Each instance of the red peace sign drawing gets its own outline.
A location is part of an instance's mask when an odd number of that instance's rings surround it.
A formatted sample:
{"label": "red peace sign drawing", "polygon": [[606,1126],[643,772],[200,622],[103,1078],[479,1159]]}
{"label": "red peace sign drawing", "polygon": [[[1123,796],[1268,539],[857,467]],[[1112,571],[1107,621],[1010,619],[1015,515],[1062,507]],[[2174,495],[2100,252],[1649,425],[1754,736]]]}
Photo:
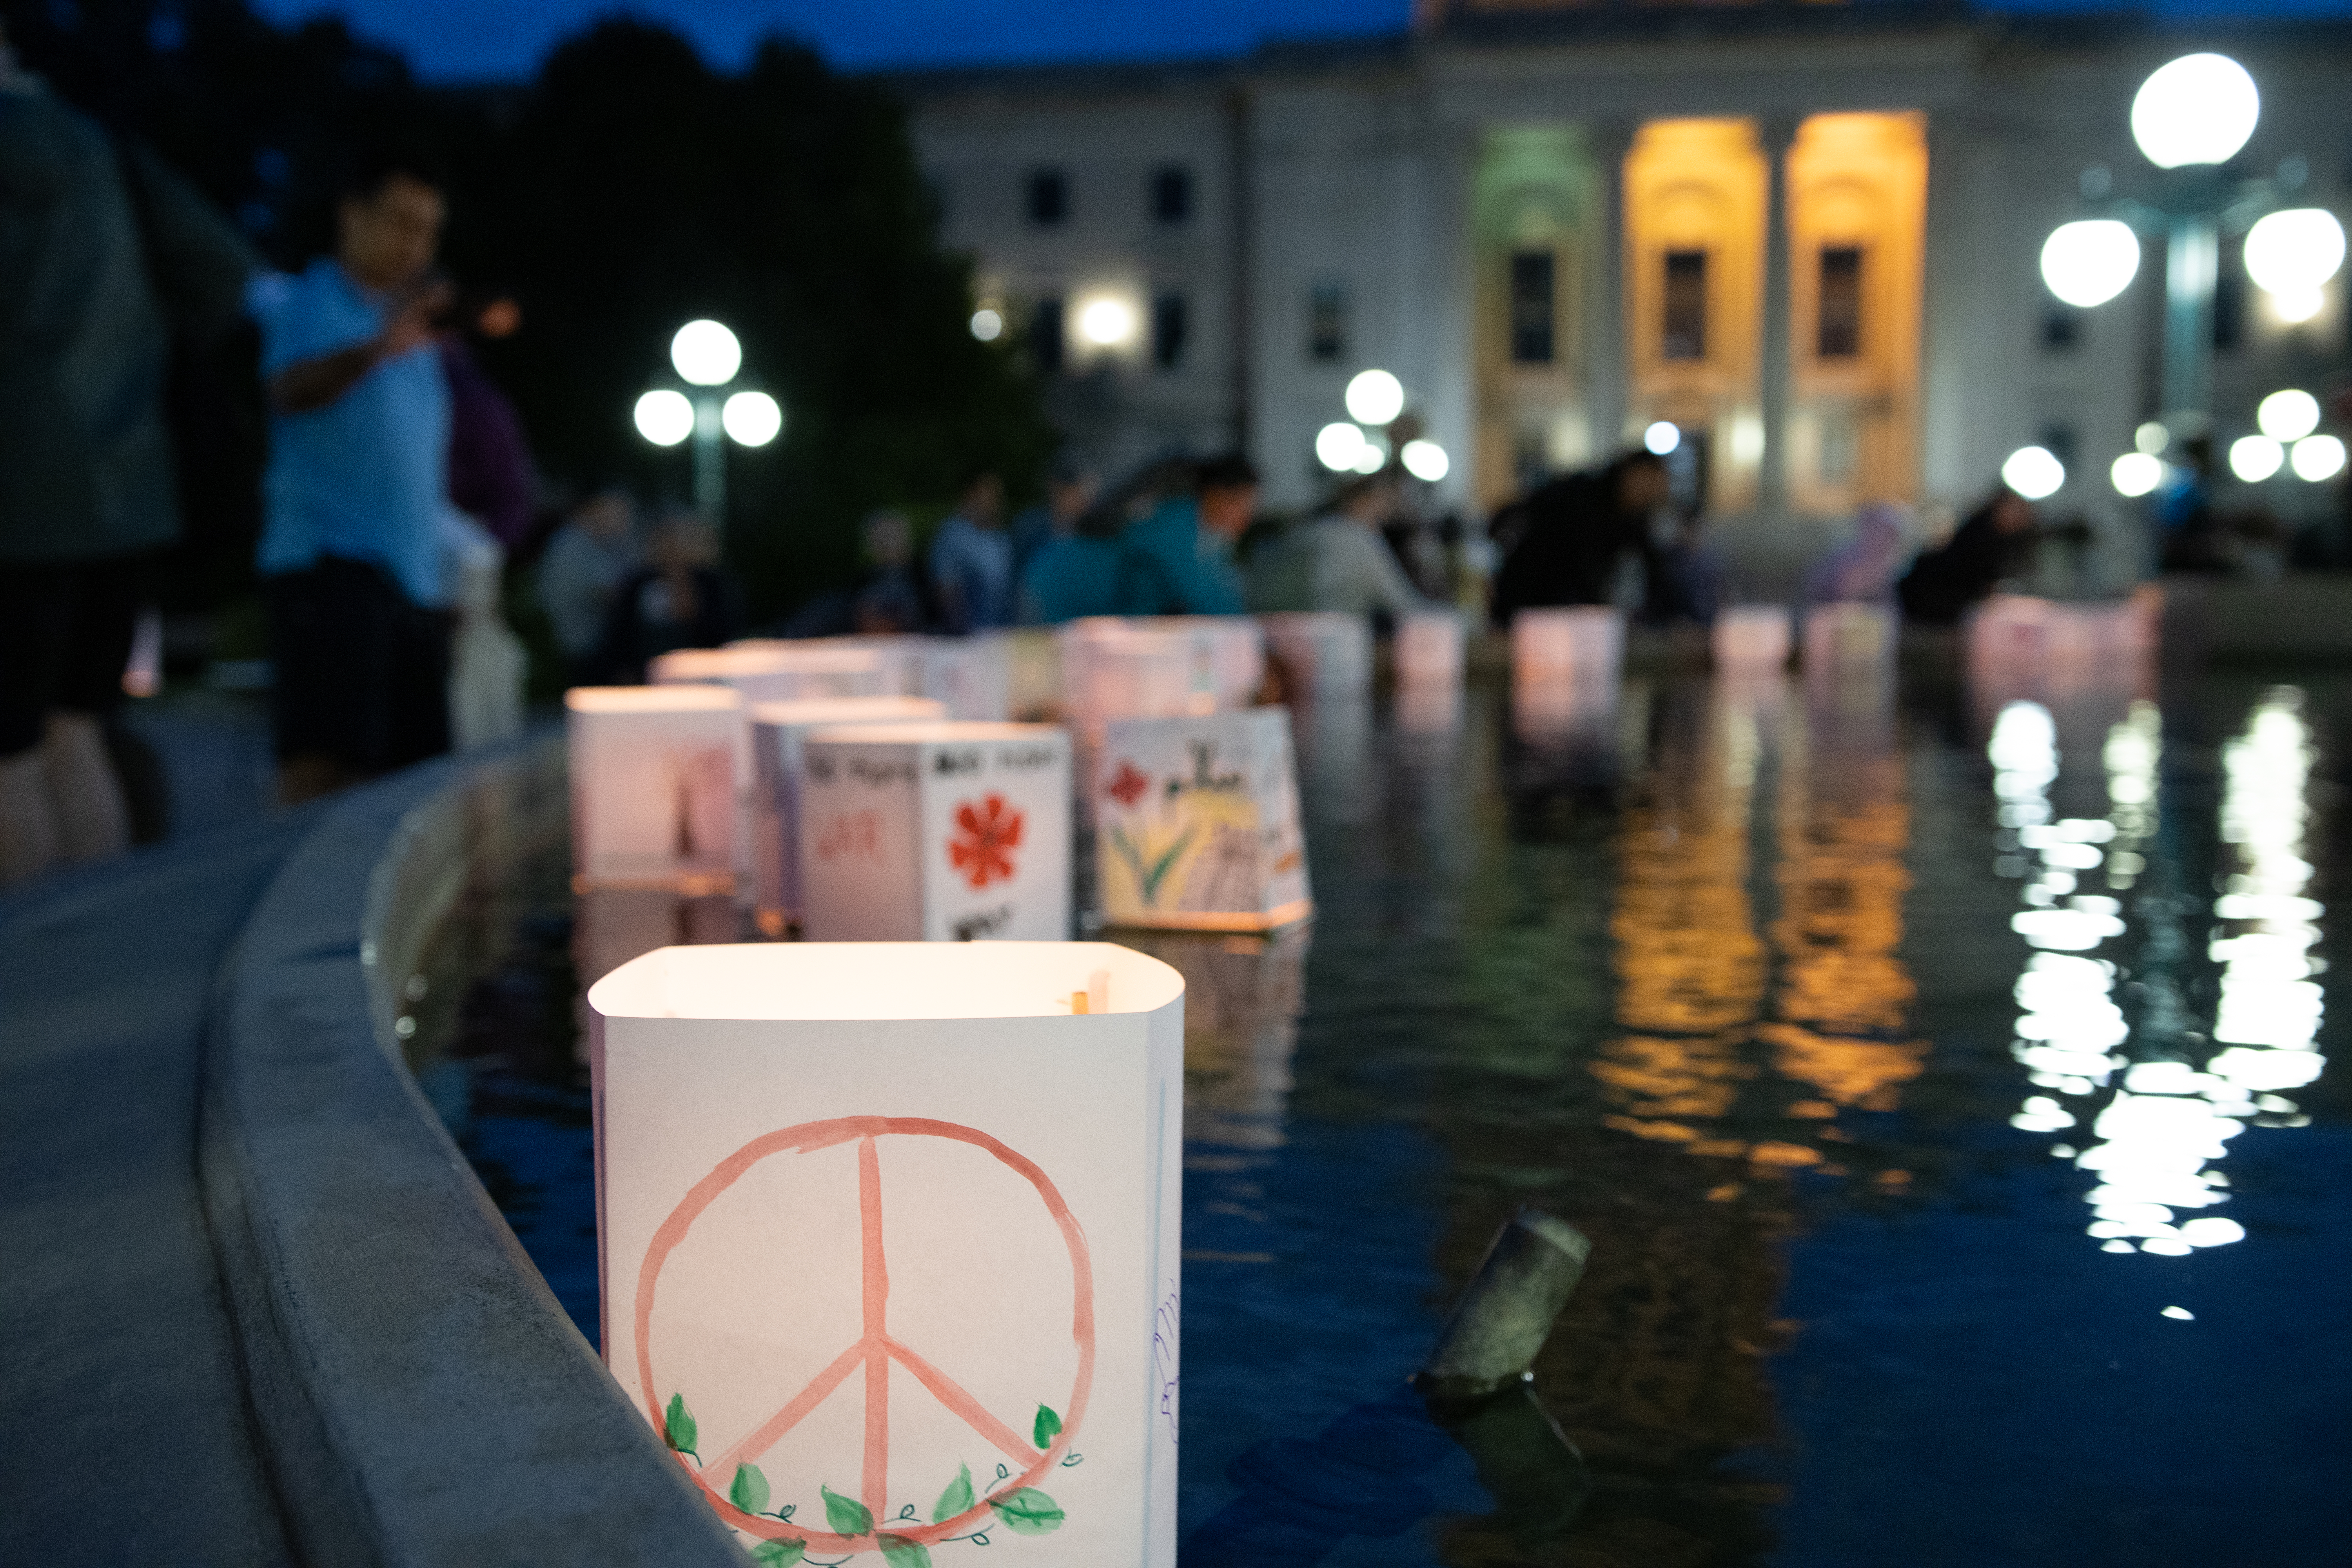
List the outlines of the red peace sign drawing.
{"label": "red peace sign drawing", "polygon": [[[1087,1411],[1096,1352],[1090,1255],[1084,1233],[1056,1187],[1038,1166],[990,1135],[955,1123],[922,1118],[847,1117],[795,1125],[752,1140],[697,1183],[656,1229],[641,1265],[633,1327],[641,1394],[656,1431],[666,1423],[650,1355],[654,1300],[663,1265],[704,1211],[759,1162],[777,1154],[811,1152],[856,1142],[862,1242],[862,1335],[756,1429],[698,1470],[677,1457],[719,1515],[738,1529],[764,1539],[800,1540],[815,1551],[878,1551],[878,1534],[925,1546],[988,1523],[992,1503],[983,1496],[965,1511],[927,1526],[887,1517],[890,1363],[898,1362],[939,1404],[1013,1460],[1017,1474],[992,1494],[999,1500],[1034,1484],[1066,1457]],[[877,1138],[890,1136],[935,1137],[978,1147],[1030,1184],[1055,1223],[1068,1249],[1073,1277],[1072,1335],[1079,1358],[1062,1429],[1042,1451],[993,1415],[940,1370],[890,1335]],[[859,1536],[826,1532],[739,1510],[720,1490],[738,1464],[769,1449],[862,1366],[865,1375],[865,1434],[860,1496],[877,1530]]]}

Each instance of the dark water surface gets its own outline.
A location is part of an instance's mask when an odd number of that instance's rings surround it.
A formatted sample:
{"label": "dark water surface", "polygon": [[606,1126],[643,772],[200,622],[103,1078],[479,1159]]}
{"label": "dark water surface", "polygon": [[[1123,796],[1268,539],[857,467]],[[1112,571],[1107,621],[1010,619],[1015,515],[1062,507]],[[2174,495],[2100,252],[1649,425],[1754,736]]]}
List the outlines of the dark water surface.
{"label": "dark water surface", "polygon": [[[2346,868],[2335,820],[2352,722],[2352,681],[2211,677],[2151,700],[2033,684],[1968,698],[1944,688],[1630,679],[1620,692],[1375,703],[1297,716],[1318,921],[1287,939],[1136,938],[1189,978],[1182,1519],[1187,1563],[1788,1565],[2336,1563],[2352,1549],[2352,1120],[2326,999]],[[593,1338],[596,1294],[587,1095],[574,1055],[575,976],[666,941],[732,939],[731,909],[635,894],[573,906],[553,865],[499,917],[515,933],[505,966],[466,991],[425,1081],[557,1294]],[[1437,1431],[1401,1387],[1499,1224],[1526,1203],[1572,1220],[1596,1243],[1589,1271],[1537,1367],[1536,1394],[1584,1458],[1582,1502],[1531,1407],[1503,1444]]]}

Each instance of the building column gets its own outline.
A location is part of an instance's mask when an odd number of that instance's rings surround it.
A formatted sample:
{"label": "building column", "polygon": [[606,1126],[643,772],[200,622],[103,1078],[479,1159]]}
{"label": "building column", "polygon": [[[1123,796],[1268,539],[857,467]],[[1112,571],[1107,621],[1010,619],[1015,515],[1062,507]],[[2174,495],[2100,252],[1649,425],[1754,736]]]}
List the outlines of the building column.
{"label": "building column", "polygon": [[1627,297],[1625,201],[1625,166],[1637,127],[1628,121],[1589,123],[1587,136],[1598,198],[1598,238],[1586,305],[1586,399],[1595,460],[1608,460],[1621,448],[1630,411],[1630,345],[1626,330]]}
{"label": "building column", "polygon": [[1794,117],[1767,118],[1759,129],[1768,177],[1763,284],[1759,411],[1763,442],[1758,479],[1757,510],[1769,519],[1788,515],[1788,418],[1791,388],[1791,275],[1786,162],[1798,126]]}

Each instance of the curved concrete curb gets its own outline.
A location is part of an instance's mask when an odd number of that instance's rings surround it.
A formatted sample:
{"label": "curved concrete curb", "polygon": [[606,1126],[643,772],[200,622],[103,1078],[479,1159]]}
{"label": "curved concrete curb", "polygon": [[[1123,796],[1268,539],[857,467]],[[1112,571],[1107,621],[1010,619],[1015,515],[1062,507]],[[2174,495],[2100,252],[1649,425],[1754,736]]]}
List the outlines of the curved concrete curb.
{"label": "curved concrete curb", "polygon": [[340,802],[286,860],[258,903],[215,991],[207,1038],[200,1136],[201,1178],[268,1465],[299,1558],[311,1564],[637,1563],[740,1568],[746,1560],[561,1310],[400,1061],[392,1027],[410,960],[465,889],[468,869],[496,854],[562,795],[562,739],[540,735],[498,752],[416,769]]}

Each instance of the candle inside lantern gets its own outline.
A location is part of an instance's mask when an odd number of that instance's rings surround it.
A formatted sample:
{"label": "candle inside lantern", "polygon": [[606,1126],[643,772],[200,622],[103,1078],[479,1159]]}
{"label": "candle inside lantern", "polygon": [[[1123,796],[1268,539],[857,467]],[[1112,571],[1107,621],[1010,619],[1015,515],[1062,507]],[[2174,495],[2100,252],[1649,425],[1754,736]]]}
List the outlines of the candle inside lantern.
{"label": "candle inside lantern", "polygon": [[803,735],[799,835],[805,933],[815,941],[1056,939],[1069,935],[1071,915],[1071,763],[1068,734],[1055,726],[931,721],[812,729]]}
{"label": "candle inside lantern", "polygon": [[882,1567],[986,1531],[1032,1568],[1173,1564],[1179,1363],[1183,981],[1164,963],[1118,946],[1018,942],[999,944],[769,944],[662,949],[622,967],[590,989],[604,1353],[612,1373],[718,1515],[750,1544]]}
{"label": "candle inside lantern", "polygon": [[743,749],[742,703],[737,692],[725,686],[688,684],[637,688],[575,688],[565,694],[575,883],[580,886],[667,887],[709,891],[732,887],[739,848],[737,777]]}
{"label": "candle inside lantern", "polygon": [[1789,662],[1792,645],[1790,616],[1783,605],[1729,605],[1719,611],[1710,633],[1714,663],[1719,670],[1753,670],[1781,668]]}
{"label": "candle inside lantern", "polygon": [[1624,626],[1622,614],[1610,605],[1589,605],[1521,610],[1513,616],[1510,628],[1514,681],[1521,684],[1544,685],[1587,683],[1601,676],[1613,681],[1622,662]]}

